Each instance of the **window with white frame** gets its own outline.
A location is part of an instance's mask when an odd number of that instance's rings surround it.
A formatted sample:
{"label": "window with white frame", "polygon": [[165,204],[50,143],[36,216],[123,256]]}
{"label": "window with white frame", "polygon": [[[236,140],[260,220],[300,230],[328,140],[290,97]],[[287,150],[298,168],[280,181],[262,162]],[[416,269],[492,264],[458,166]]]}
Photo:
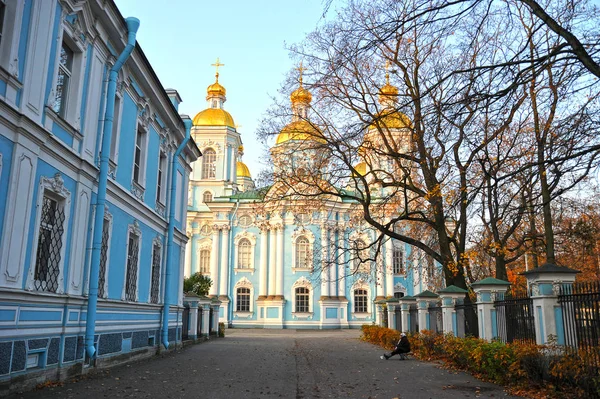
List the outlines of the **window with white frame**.
{"label": "window with white frame", "polygon": [[99,277],[98,284],[98,296],[102,298],[107,298],[107,271],[109,251],[110,227],[110,219],[106,218],[104,220],[103,227],[101,247],[100,260]]}
{"label": "window with white frame", "polygon": [[74,52],[68,44],[64,40],[61,46],[59,59],[58,72],[55,89],[55,99],[52,108],[59,115],[64,118],[66,115],[69,97],[70,82],[73,74],[73,66]]}
{"label": "window with white frame", "polygon": [[133,174],[133,181],[139,185],[143,186],[144,180],[146,149],[147,132],[140,126],[138,126],[136,136],[134,157]]}
{"label": "window with white frame", "polygon": [[245,287],[239,287],[236,291],[236,312],[250,312],[250,296],[251,292],[249,288]]}
{"label": "window with white frame", "polygon": [[215,149],[209,148],[204,151],[202,158],[202,179],[215,179],[216,174],[215,171],[216,158],[216,154]]}
{"label": "window with white frame", "polygon": [[295,268],[310,268],[309,260],[310,244],[308,239],[304,236],[299,236],[296,241],[296,257],[295,262],[296,260]]}
{"label": "window with white frame", "polygon": [[13,74],[18,73],[17,67],[18,61],[17,56],[18,50],[17,41],[13,40],[14,36],[20,34],[21,22],[23,18],[24,0],[0,0],[0,65]]}
{"label": "window with white frame", "polygon": [[247,239],[244,238],[239,241],[238,248],[238,261],[237,268],[242,269],[247,269],[251,268],[251,264],[252,246],[251,242]]}
{"label": "window with white frame", "polygon": [[159,242],[155,241],[153,245],[152,260],[151,282],[150,297],[150,302],[155,304],[159,303],[160,279],[161,260],[161,256],[162,248]]}
{"label": "window with white frame", "polygon": [[203,194],[203,202],[205,203],[212,202],[213,197],[211,192],[209,191],[205,191]]}
{"label": "window with white frame", "polygon": [[38,193],[36,220],[36,229],[34,233],[35,251],[32,258],[32,263],[28,277],[27,287],[31,290],[59,293],[64,292],[63,281],[63,271],[66,234],[65,230],[68,225],[70,206],[70,192],[65,188],[61,173],[56,173],[53,178],[41,177]]}
{"label": "window with white frame", "polygon": [[37,246],[34,279],[34,286],[36,290],[41,291],[57,292],[59,282],[61,255],[61,251],[63,244],[64,225],[65,219],[64,206],[58,198],[54,197],[49,193],[45,193],[43,199],[41,215],[39,227],[39,233]]}
{"label": "window with white frame", "polygon": [[202,249],[201,251],[200,249],[199,264],[199,271],[204,274],[208,274],[210,271],[210,250],[208,249]]}
{"label": "window with white frame", "polygon": [[120,95],[116,92],[114,103],[113,122],[111,138],[110,157],[109,155],[110,160],[114,163],[118,163],[118,148],[120,128],[121,99]]}
{"label": "window with white frame", "polygon": [[125,301],[137,301],[137,282],[139,262],[139,252],[140,236],[131,230],[128,237],[128,243],[126,271],[125,288]]}
{"label": "window with white frame", "polygon": [[393,273],[396,274],[404,274],[404,260],[403,253],[400,247],[394,245],[392,251],[392,255]]}
{"label": "window with white frame", "polygon": [[160,151],[158,167],[157,185],[156,202],[163,204],[165,204],[166,198],[166,177],[167,157],[164,151]]}
{"label": "window with white frame", "polygon": [[359,288],[354,290],[354,313],[368,313],[368,291],[365,289]]}
{"label": "window with white frame", "polygon": [[311,283],[305,276],[301,276],[292,286],[291,292],[292,302],[292,310],[294,317],[305,318],[311,318],[313,311],[313,289]]}
{"label": "window with white frame", "polygon": [[243,215],[238,219],[238,223],[240,227],[245,227],[243,228],[250,226],[252,223],[252,218],[248,215]]}
{"label": "window with white frame", "polygon": [[295,313],[309,313],[310,291],[307,287],[303,287],[297,287],[295,290]]}

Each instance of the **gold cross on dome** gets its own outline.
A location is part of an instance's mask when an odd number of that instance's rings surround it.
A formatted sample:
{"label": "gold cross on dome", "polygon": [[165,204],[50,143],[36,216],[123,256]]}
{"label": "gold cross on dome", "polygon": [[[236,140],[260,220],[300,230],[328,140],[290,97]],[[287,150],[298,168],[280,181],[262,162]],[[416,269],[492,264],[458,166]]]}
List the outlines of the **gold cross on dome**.
{"label": "gold cross on dome", "polygon": [[224,66],[224,64],[220,63],[219,58],[218,56],[215,63],[210,65],[216,67],[216,75],[215,75],[218,82],[219,72],[218,73],[219,69],[220,66]]}
{"label": "gold cross on dome", "polygon": [[304,68],[301,60],[299,67],[295,69],[299,71],[299,80],[300,86],[302,86],[303,80],[303,72],[307,69],[305,68]]}

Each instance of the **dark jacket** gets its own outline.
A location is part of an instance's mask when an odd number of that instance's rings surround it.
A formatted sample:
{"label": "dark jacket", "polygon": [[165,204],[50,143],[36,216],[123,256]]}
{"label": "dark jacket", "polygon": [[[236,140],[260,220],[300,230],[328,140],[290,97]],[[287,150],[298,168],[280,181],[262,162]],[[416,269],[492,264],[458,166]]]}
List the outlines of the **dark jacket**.
{"label": "dark jacket", "polygon": [[405,336],[401,337],[401,338],[396,346],[397,349],[402,351],[406,353],[410,351],[410,344],[407,337]]}

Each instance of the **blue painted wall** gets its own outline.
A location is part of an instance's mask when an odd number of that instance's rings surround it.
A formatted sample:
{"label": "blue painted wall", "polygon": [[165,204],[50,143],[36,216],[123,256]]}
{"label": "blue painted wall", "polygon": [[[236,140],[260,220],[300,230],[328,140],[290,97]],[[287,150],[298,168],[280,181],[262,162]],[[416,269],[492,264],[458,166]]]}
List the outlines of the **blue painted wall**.
{"label": "blue painted wall", "polygon": [[135,145],[137,126],[137,120],[138,110],[137,105],[129,95],[125,92],[122,100],[123,102],[121,118],[118,165],[117,172],[117,179],[118,183],[127,188],[131,187],[134,151]]}
{"label": "blue painted wall", "polygon": [[[9,183],[11,168],[13,147],[13,143],[5,137],[0,135],[0,152],[2,155],[2,169],[0,175],[0,221],[4,221],[4,217],[7,201]],[[3,223],[0,223],[0,237],[2,237],[3,227]]]}

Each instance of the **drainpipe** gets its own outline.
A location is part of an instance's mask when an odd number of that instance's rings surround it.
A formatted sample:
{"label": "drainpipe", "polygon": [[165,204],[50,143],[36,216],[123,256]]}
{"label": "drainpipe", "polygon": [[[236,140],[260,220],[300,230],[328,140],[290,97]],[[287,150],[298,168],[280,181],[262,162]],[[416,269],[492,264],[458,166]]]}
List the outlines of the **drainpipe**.
{"label": "drainpipe", "polygon": [[185,137],[177,149],[171,161],[171,179],[170,196],[167,247],[166,261],[165,265],[164,306],[162,318],[162,343],[167,350],[169,345],[168,338],[169,310],[170,308],[170,294],[169,290],[170,286],[171,268],[175,223],[176,192],[177,162],[178,158],[190,139],[192,120],[187,116],[182,116],[185,128]]}
{"label": "drainpipe", "polygon": [[140,22],[137,18],[130,17],[125,20],[128,32],[128,39],[127,44],[110,71],[108,85],[104,127],[101,147],[98,189],[95,210],[94,230],[88,299],[85,340],[86,352],[89,358],[93,358],[96,352],[94,345],[95,326],[98,294],[98,285],[101,249],[104,220],[104,209],[105,209],[111,138],[113,127],[115,94],[119,71],[134,49],[136,42],[136,35]]}
{"label": "drainpipe", "polygon": [[[233,222],[239,207],[240,202],[238,197],[236,200],[236,206],[229,222],[230,228],[231,233],[229,237],[228,256],[228,260],[232,262],[232,255],[234,239],[233,234]],[[228,324],[231,329],[232,326],[232,313],[233,311],[231,305],[228,310]],[[228,279],[227,284],[227,290],[230,291],[231,274],[229,271],[227,274]],[[231,264],[229,261],[228,263],[231,269]],[[232,294],[235,295],[235,293]]]}

